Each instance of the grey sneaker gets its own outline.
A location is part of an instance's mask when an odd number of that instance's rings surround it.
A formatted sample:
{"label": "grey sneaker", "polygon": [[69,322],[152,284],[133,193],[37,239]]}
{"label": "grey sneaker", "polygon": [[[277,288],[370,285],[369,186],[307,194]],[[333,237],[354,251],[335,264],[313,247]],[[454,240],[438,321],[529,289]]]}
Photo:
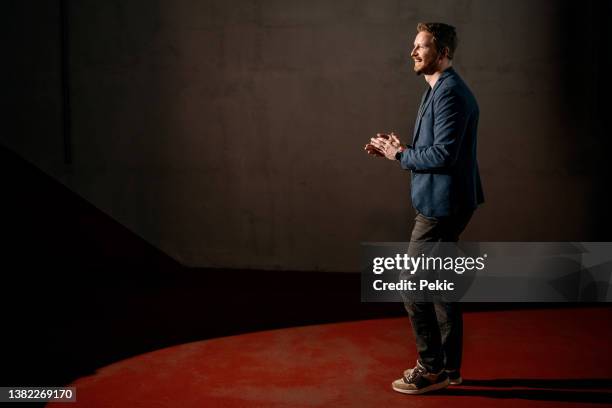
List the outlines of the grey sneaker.
{"label": "grey sneaker", "polygon": [[[445,370],[445,371],[449,378],[449,384],[452,385],[460,385],[463,381],[459,370]],[[404,376],[406,377],[410,376],[410,375],[413,370],[412,368],[404,371]]]}
{"label": "grey sneaker", "polygon": [[420,394],[445,388],[449,385],[449,377],[443,369],[438,373],[429,373],[417,360],[417,365],[414,369],[410,370],[410,374],[399,379],[393,382],[392,385],[393,390],[401,393],[410,394]]}

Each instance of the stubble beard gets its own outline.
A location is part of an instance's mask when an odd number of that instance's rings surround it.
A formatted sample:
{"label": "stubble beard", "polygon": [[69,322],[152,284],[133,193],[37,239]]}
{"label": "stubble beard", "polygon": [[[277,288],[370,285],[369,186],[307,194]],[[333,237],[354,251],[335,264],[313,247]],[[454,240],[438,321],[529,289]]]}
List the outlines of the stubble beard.
{"label": "stubble beard", "polygon": [[424,75],[431,75],[436,72],[436,70],[437,66],[436,66],[435,62],[429,63],[431,64],[426,65],[419,69],[415,69],[415,73],[417,76]]}
{"label": "stubble beard", "polygon": [[[435,73],[438,67],[437,68],[437,63],[439,55],[437,53],[436,55],[428,64],[424,64],[420,69],[416,69],[416,63],[415,66],[415,74],[418,76],[422,74],[425,75],[431,75]],[[421,62],[423,62],[422,59]]]}

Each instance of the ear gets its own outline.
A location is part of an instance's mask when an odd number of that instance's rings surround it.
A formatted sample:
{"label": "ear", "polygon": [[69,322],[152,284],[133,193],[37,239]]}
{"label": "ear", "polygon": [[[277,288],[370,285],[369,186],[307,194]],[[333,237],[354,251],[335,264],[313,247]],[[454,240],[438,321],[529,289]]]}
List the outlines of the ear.
{"label": "ear", "polygon": [[442,59],[445,57],[449,58],[448,57],[450,51],[448,47],[444,47],[441,51],[439,55],[441,60]]}

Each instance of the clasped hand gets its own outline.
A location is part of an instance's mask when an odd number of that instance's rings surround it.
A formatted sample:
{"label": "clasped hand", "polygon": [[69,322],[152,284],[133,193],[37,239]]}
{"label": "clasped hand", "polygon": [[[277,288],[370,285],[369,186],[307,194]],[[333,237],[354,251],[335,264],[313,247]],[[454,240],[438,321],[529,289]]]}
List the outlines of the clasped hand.
{"label": "clasped hand", "polygon": [[379,133],[375,137],[371,138],[370,143],[365,145],[364,150],[369,154],[375,156],[384,157],[390,160],[394,160],[397,153],[403,151],[399,138],[392,132],[391,134]]}

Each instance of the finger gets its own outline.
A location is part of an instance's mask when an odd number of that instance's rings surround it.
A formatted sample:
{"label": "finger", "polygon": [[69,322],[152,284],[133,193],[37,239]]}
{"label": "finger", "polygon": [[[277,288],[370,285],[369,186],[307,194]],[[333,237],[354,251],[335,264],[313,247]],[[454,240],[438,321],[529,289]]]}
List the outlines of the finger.
{"label": "finger", "polygon": [[368,153],[369,154],[381,155],[383,153],[380,150],[375,147],[370,145],[366,150]]}

